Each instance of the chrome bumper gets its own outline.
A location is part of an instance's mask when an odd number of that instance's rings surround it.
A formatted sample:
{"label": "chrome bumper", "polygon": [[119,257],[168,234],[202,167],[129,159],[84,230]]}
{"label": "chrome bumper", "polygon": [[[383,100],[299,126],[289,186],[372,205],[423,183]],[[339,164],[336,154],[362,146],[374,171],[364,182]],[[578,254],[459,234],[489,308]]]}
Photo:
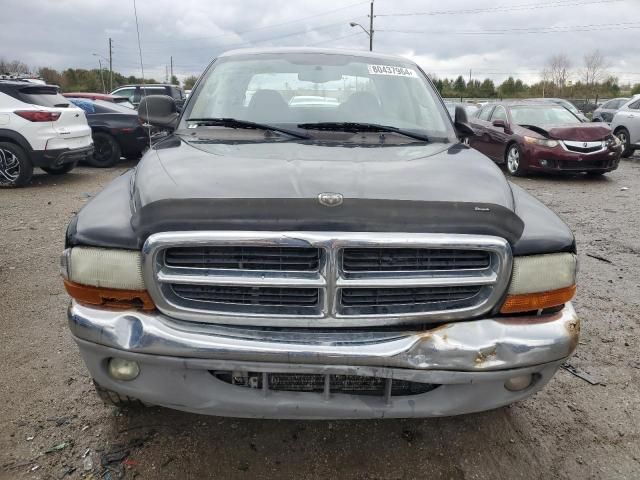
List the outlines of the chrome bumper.
{"label": "chrome bumper", "polygon": [[[338,331],[272,330],[244,327],[231,327],[175,321],[159,313],[147,314],[135,311],[117,312],[86,307],[73,303],[69,310],[69,325],[92,376],[105,387],[159,405],[200,413],[219,415],[278,418],[334,418],[417,417],[460,414],[493,408],[519,400],[542,388],[578,344],[579,322],[571,304],[553,315],[480,319],[446,324],[429,330],[369,332],[358,330]],[[268,396],[219,381],[209,374],[210,370],[338,374],[373,376],[442,385],[434,391],[414,396],[394,398],[392,405],[352,395],[334,394],[338,401],[331,402],[319,394],[291,392],[270,392]],[[141,376],[130,382],[115,381],[107,375],[106,364],[111,356],[133,359],[141,364]],[[535,374],[540,380],[523,392],[509,392],[503,386],[505,379],[522,374]]]}

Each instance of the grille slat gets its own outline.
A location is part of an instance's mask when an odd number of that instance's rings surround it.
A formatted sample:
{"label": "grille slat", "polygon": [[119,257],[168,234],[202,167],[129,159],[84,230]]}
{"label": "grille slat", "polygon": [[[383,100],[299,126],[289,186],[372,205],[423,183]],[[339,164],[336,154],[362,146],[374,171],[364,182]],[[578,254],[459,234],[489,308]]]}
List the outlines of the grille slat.
{"label": "grille slat", "polygon": [[319,289],[305,288],[275,287],[253,287],[173,284],[172,288],[175,294],[184,299],[223,304],[256,305],[280,305],[290,307],[312,307],[317,305],[319,301]]}
{"label": "grille slat", "polygon": [[207,246],[205,247],[190,247],[168,248],[165,254],[165,262],[167,266],[176,267],[242,270],[287,271],[318,271],[320,259],[320,252],[319,248],[291,247],[225,246]]}
{"label": "grille slat", "polygon": [[442,249],[410,248],[346,248],[343,252],[342,265],[345,272],[374,272],[456,270],[471,270],[488,268],[490,264],[490,254],[485,251]]}

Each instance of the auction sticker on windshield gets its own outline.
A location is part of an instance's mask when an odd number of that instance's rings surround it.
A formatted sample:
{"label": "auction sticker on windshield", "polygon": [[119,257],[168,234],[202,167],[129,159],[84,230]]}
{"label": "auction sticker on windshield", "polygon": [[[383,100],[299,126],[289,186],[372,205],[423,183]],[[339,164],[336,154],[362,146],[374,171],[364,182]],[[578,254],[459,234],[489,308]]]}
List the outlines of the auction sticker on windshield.
{"label": "auction sticker on windshield", "polygon": [[412,69],[402,67],[383,65],[372,65],[368,65],[368,70],[369,74],[376,75],[385,75],[405,77],[414,78],[418,78],[417,73]]}

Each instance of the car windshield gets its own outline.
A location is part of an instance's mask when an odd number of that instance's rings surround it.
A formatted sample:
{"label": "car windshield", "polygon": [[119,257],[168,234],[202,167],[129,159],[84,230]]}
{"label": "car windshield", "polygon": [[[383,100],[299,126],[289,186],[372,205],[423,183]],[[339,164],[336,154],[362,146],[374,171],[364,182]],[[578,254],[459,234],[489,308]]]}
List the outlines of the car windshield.
{"label": "car windshield", "polygon": [[511,107],[511,116],[514,123],[522,125],[539,125],[566,124],[578,124],[582,121],[565,108],[559,105],[553,106],[542,105],[540,106],[517,106]]}
{"label": "car windshield", "polygon": [[[455,141],[455,133],[433,87],[415,65],[401,60],[378,59],[358,56],[315,53],[280,53],[276,54],[254,54],[223,57],[217,60],[205,75],[194,92],[182,120],[181,129],[189,126],[187,119],[204,119],[229,118],[296,129],[300,124],[335,123],[375,124],[394,127],[426,136],[431,141]],[[304,130],[312,135],[318,132],[312,130]],[[330,134],[324,131],[323,138]]]}

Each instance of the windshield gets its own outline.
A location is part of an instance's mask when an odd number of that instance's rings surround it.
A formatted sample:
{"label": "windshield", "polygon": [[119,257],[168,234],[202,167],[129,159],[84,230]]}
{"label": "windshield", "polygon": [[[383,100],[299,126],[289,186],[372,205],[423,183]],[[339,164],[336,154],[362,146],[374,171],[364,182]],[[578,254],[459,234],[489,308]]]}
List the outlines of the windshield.
{"label": "windshield", "polygon": [[548,106],[519,106],[511,107],[511,116],[514,123],[522,125],[542,125],[565,124],[578,124],[582,121],[565,108],[559,105],[555,106]]}
{"label": "windshield", "polygon": [[390,126],[423,134],[431,140],[455,140],[453,129],[437,94],[421,72],[412,63],[393,60],[372,59],[360,56],[311,53],[281,53],[244,55],[220,58],[214,63],[193,93],[182,121],[181,128],[188,128],[187,119],[230,118],[296,129],[298,125],[331,122],[346,122],[376,124]]}

